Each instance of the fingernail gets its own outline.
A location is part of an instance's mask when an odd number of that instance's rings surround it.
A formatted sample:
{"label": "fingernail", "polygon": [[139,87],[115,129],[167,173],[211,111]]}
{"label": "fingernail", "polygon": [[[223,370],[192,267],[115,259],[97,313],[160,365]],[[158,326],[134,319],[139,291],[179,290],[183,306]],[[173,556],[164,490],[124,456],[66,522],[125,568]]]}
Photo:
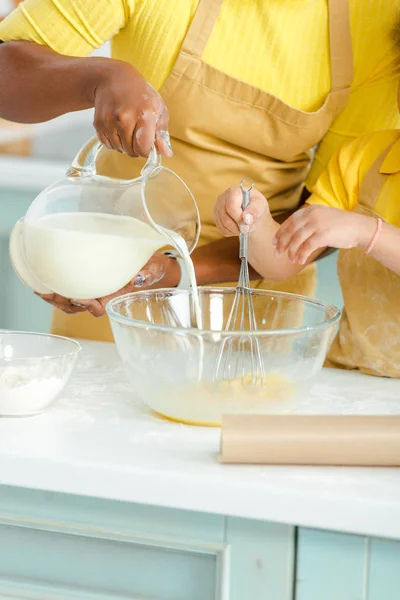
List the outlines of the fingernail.
{"label": "fingernail", "polygon": [[170,135],[168,131],[166,130],[160,130],[158,133],[159,137],[165,142],[172,157],[173,154],[173,151],[170,139]]}
{"label": "fingernail", "polygon": [[272,245],[276,246],[277,242],[277,240],[275,236],[272,240]]}
{"label": "fingernail", "polygon": [[135,287],[139,287],[143,286],[146,280],[146,276],[142,274],[138,274],[135,278],[133,282],[133,284]]}
{"label": "fingernail", "polygon": [[251,225],[252,224],[254,219],[253,220],[253,215],[250,213],[244,213],[243,216],[243,220],[247,225]]}
{"label": "fingernail", "polygon": [[244,224],[240,224],[239,228],[241,233],[244,234],[245,234],[249,233],[250,229],[248,225]]}
{"label": "fingernail", "polygon": [[281,253],[279,249],[278,251],[277,247],[274,252],[274,255],[275,257],[279,257]]}
{"label": "fingernail", "polygon": [[71,305],[75,306],[76,307],[87,309],[87,306],[76,300],[70,300]]}

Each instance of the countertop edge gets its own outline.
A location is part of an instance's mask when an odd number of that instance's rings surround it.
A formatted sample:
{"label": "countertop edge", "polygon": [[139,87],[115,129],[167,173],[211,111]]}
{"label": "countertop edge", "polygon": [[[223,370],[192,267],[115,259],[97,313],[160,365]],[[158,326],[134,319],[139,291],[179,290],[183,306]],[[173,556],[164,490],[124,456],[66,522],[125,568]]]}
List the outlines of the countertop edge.
{"label": "countertop edge", "polygon": [[[369,501],[364,496],[357,499],[331,499],[325,495],[306,494],[302,493],[288,497],[286,491],[254,490],[254,494],[249,493],[249,486],[240,489],[238,485],[225,482],[222,486],[214,485],[213,494],[204,503],[204,487],[201,480],[195,477],[189,479],[170,472],[163,475],[137,470],[108,468],[90,464],[83,465],[77,473],[76,465],[65,463],[46,464],[46,473],[41,472],[41,462],[34,459],[30,462],[30,472],[19,475],[19,467],[24,463],[22,459],[8,457],[6,461],[0,459],[0,485],[101,499],[183,510],[280,523],[290,525],[367,536],[391,539],[400,539],[400,503]],[[65,481],[75,480],[75,485],[65,485]],[[129,482],[134,478],[136,486],[132,487]],[[121,472],[125,472],[126,477],[121,477]]]}

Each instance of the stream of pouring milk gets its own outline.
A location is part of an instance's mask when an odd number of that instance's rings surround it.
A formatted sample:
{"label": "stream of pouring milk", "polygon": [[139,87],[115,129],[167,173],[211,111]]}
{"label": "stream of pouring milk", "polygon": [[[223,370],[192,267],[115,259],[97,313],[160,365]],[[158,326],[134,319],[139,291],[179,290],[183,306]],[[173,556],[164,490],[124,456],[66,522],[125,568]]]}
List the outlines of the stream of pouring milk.
{"label": "stream of pouring milk", "polygon": [[24,235],[26,251],[30,267],[45,286],[64,297],[83,300],[102,297],[113,293],[125,286],[144,266],[157,250],[170,244],[171,240],[184,261],[192,290],[193,308],[198,328],[202,328],[201,312],[194,268],[186,243],[182,237],[173,231],[167,231],[164,235],[154,229],[151,225],[132,217],[100,213],[58,213],[45,216],[36,221],[24,221]]}

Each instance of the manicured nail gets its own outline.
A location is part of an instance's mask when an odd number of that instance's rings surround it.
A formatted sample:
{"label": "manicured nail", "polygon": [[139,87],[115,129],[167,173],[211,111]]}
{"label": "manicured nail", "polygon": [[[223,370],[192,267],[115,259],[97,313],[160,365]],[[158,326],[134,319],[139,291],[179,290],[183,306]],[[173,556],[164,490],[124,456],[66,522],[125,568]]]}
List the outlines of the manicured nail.
{"label": "manicured nail", "polygon": [[239,228],[241,233],[244,234],[248,234],[250,231],[250,229],[248,225],[244,224],[240,224]]}
{"label": "manicured nail", "polygon": [[170,139],[170,135],[168,131],[166,130],[160,130],[158,133],[159,137],[165,142],[167,146],[171,156],[173,155],[173,151]]}
{"label": "manicured nail", "polygon": [[277,240],[275,236],[272,240],[272,245],[276,246],[277,244]]}
{"label": "manicured nail", "polygon": [[76,300],[70,300],[71,305],[72,305],[79,308],[87,309],[87,306]]}
{"label": "manicured nail", "polygon": [[136,287],[140,287],[144,285],[146,281],[146,276],[142,274],[138,274],[135,278],[133,282],[133,285]]}

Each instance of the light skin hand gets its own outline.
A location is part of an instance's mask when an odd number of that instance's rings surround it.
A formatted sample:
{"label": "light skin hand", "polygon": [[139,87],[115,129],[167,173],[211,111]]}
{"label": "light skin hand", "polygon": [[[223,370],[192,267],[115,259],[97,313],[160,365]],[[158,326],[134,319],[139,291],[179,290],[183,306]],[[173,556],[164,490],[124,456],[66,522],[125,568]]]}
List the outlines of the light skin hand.
{"label": "light skin hand", "polygon": [[285,255],[277,257],[272,242],[280,226],[271,216],[266,198],[256,189],[251,190],[250,203],[246,210],[242,212],[242,193],[240,188],[230,188],[218,197],[214,210],[215,221],[220,232],[226,237],[238,236],[242,233],[250,233],[248,259],[250,264],[256,272],[264,278],[276,281],[284,281],[301,270],[298,265],[293,265]]}
{"label": "light skin hand", "polygon": [[367,248],[374,234],[376,226],[376,220],[370,217],[336,208],[317,205],[310,205],[291,216],[279,229],[273,241],[276,248],[276,255],[279,257],[287,253],[289,260],[300,265],[304,265],[309,262],[316,252],[321,252],[327,247],[345,249],[357,247]]}
{"label": "light skin hand", "polygon": [[242,209],[242,190],[238,187],[232,187],[221,194],[217,199],[214,209],[214,216],[216,224],[220,232],[226,237],[231,237],[253,232],[256,228],[256,224],[263,216],[272,219],[270,215],[268,204],[264,196],[257,189],[252,189],[250,195],[250,204],[244,212]]}

